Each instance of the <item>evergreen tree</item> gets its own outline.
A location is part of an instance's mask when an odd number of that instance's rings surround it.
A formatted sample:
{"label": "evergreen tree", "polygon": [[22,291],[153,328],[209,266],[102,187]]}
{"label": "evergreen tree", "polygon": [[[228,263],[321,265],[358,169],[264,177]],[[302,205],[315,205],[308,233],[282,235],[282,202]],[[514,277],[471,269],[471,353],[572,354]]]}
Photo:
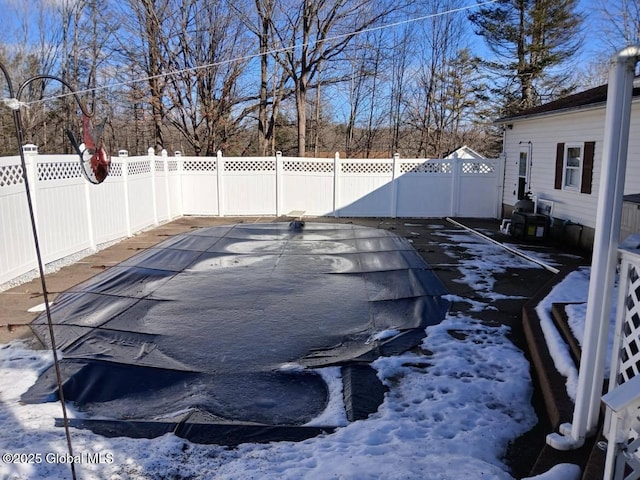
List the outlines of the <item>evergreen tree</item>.
{"label": "evergreen tree", "polygon": [[503,82],[497,89],[503,98],[501,115],[512,114],[569,93],[574,87],[570,80],[571,74],[563,69],[578,50],[581,44],[580,28],[584,18],[577,12],[578,0],[497,0],[499,1],[480,8],[469,17],[475,28],[476,33],[483,36],[491,52],[496,56],[493,60],[484,62],[493,70],[500,73],[499,77]]}

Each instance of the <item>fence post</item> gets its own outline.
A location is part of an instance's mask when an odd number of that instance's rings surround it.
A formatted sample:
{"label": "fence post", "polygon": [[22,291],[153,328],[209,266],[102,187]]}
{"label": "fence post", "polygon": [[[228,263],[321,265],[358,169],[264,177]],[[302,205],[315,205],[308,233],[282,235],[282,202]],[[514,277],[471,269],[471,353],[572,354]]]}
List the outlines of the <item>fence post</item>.
{"label": "fence post", "polygon": [[503,151],[498,157],[495,162],[496,165],[495,172],[497,176],[497,187],[496,214],[496,218],[501,218],[502,216],[503,195],[504,187],[504,170],[506,162],[506,155]]}
{"label": "fence post", "polygon": [[222,151],[218,149],[216,157],[216,173],[217,191],[218,215],[222,217],[225,215],[224,197],[223,172],[224,164]]}
{"label": "fence post", "polygon": [[[151,183],[152,189],[153,211],[153,220],[154,226],[159,226],[158,215],[158,210],[157,206],[158,198],[156,186],[156,175],[155,162],[156,164],[155,151],[154,154],[150,156],[149,162],[150,162]],[[161,152],[161,156],[166,156],[167,152],[164,148]]]}
{"label": "fence post", "polygon": [[123,183],[124,201],[125,211],[126,233],[128,237],[132,237],[131,219],[130,210],[129,187],[129,179],[128,181],[129,170],[128,172],[129,161],[128,157],[122,157],[122,173]]}
{"label": "fence post", "polygon": [[177,192],[175,194],[176,198],[177,210],[176,214],[180,216],[184,215],[183,187],[184,159],[181,154],[179,157],[174,157],[176,162],[176,170],[174,175],[177,177],[176,188]]}
{"label": "fence post", "polygon": [[338,209],[339,195],[339,182],[340,160],[340,155],[337,151],[334,156],[334,160],[333,171],[334,175],[333,180],[333,213],[335,219],[339,217]]}
{"label": "fence post", "polygon": [[450,216],[454,217],[458,215],[459,201],[460,193],[460,189],[461,163],[461,159],[457,159],[453,158],[455,159],[451,159],[451,169],[452,173],[451,188],[451,195]]}
{"label": "fence post", "polygon": [[162,160],[163,162],[164,181],[166,202],[167,216],[169,222],[172,218],[170,189],[169,182],[168,157],[166,150],[163,150]]}
{"label": "fence post", "polygon": [[282,174],[283,170],[282,157],[282,152],[277,150],[275,158],[276,165],[275,186],[275,195],[276,199],[275,212],[277,218],[282,212]]}
{"label": "fence post", "polygon": [[393,154],[392,171],[392,180],[391,178],[392,186],[391,193],[392,197],[391,202],[391,210],[390,214],[392,218],[397,218],[397,179],[399,176],[399,172],[400,156],[397,152]]}

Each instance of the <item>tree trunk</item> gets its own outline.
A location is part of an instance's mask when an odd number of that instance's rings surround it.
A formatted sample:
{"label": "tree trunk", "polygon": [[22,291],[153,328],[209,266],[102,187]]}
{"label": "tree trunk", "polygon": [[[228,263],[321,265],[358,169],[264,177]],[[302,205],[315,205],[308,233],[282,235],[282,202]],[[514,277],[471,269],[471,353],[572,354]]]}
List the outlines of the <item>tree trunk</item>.
{"label": "tree trunk", "polygon": [[162,98],[163,94],[159,75],[162,73],[161,64],[162,60],[159,42],[159,36],[161,35],[160,26],[156,20],[156,12],[154,0],[142,0],[145,17],[145,33],[147,37],[148,46],[149,84],[151,96],[150,103],[151,103],[154,128],[154,146],[157,152],[163,148],[164,143],[163,139],[162,122],[163,117]]}
{"label": "tree trunk", "polygon": [[255,2],[260,16],[261,24],[261,30],[259,36],[259,45],[261,57],[260,62],[261,66],[261,70],[258,112],[258,150],[260,155],[266,156],[269,150],[268,133],[269,127],[267,124],[267,109],[268,87],[268,59],[270,24],[270,13],[262,10],[258,1]]}
{"label": "tree trunk", "polygon": [[300,157],[306,157],[306,91],[307,87],[306,84],[306,75],[302,75],[296,83],[295,100],[296,98],[297,126],[297,133],[298,155]]}

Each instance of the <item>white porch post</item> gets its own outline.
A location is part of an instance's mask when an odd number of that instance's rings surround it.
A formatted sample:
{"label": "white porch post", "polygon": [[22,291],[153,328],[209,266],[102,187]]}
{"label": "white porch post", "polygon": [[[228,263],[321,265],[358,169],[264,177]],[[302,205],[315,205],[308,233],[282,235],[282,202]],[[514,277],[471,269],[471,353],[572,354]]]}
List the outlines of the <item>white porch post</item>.
{"label": "white porch post", "polygon": [[572,423],[560,425],[560,434],[554,433],[547,436],[547,444],[559,450],[569,450],[581,447],[587,436],[593,433],[597,426],[602,392],[607,339],[618,247],[622,204],[624,189],[634,72],[635,66],[640,57],[640,45],[626,48],[613,57],[609,75],[601,176],[598,197],[595,237],[587,306],[586,321],[575,405]]}

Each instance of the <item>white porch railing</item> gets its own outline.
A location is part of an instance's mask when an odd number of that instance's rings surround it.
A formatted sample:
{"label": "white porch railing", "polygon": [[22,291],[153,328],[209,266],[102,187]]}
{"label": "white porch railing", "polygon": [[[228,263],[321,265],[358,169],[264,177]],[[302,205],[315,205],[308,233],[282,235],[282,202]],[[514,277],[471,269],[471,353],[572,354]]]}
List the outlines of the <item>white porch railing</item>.
{"label": "white porch railing", "polygon": [[[100,185],[90,185],[83,179],[76,156],[26,154],[26,165],[44,262],[48,263],[85,249],[95,249],[96,245],[127,236],[143,229],[182,215],[251,216],[261,215],[278,216],[294,210],[304,210],[308,216],[365,217],[436,217],[453,216],[498,218],[500,212],[503,160],[451,159],[444,160],[402,159],[397,155],[390,159],[342,159],[337,155],[333,158],[259,157],[194,157],[168,157],[166,152],[157,157],[151,148],[147,156],[113,158],[110,176]],[[0,285],[36,267],[19,156],[0,158]]]}
{"label": "white porch railing", "polygon": [[605,479],[628,480],[640,478],[640,303],[640,251],[620,249],[621,259],[620,280],[609,385],[609,392],[602,399],[607,407],[604,433],[608,440],[608,444],[605,468]]}

